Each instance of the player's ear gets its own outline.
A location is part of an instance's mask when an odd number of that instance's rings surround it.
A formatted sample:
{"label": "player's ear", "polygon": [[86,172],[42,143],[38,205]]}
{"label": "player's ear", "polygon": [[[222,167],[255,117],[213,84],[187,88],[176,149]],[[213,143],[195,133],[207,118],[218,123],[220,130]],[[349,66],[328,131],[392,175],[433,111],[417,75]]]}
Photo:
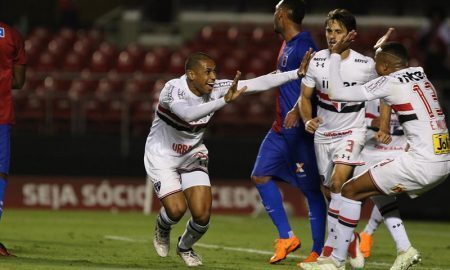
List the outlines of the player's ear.
{"label": "player's ear", "polygon": [[195,76],[195,75],[194,71],[189,69],[190,70],[187,70],[186,74],[189,80],[194,80]]}

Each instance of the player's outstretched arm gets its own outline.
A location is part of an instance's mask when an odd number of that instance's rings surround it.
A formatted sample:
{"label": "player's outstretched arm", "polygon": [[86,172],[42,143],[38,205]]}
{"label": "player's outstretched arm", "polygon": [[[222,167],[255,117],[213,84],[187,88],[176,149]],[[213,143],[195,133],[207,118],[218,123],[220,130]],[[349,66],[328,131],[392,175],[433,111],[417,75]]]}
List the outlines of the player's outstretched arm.
{"label": "player's outstretched arm", "polygon": [[233,101],[241,95],[247,88],[247,86],[244,86],[238,90],[238,82],[242,72],[238,71],[237,72],[231,86],[230,87],[224,97],[225,102],[228,103],[232,102]]}

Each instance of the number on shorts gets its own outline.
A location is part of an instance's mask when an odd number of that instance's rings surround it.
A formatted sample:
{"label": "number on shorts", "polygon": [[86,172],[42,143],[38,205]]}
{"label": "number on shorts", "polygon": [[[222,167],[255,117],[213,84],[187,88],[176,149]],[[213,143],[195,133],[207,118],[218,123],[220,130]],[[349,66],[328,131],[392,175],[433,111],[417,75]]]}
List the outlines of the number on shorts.
{"label": "number on shorts", "polygon": [[347,148],[345,150],[349,152],[353,152],[354,142],[353,140],[347,140]]}

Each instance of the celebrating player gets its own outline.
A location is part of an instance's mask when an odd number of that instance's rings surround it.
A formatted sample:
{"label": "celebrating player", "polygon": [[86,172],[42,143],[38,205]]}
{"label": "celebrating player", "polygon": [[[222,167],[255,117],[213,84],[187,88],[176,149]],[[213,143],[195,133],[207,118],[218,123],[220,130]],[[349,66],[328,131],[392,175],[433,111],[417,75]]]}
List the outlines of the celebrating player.
{"label": "celebrating player", "polygon": [[[14,122],[14,114],[11,88],[16,89],[21,89],[25,81],[26,65],[26,56],[23,39],[19,33],[14,29],[5,24],[0,22],[0,218],[3,212],[3,201],[9,172],[10,162],[10,142],[11,126]],[[4,246],[0,242],[0,256],[9,256],[11,255]]]}
{"label": "celebrating player", "polygon": [[[329,204],[327,221],[328,225],[328,236],[322,254],[324,256],[329,256],[334,246],[335,229],[341,198],[341,187],[352,176],[354,167],[364,164],[360,155],[365,139],[365,102],[337,102],[330,100],[329,95],[330,83],[329,78],[330,50],[333,45],[345,37],[348,33],[356,28],[356,21],[353,15],[345,9],[336,9],[329,12],[325,24],[325,34],[329,48],[316,52],[310,63],[305,77],[302,81],[301,95],[298,102],[302,119],[305,124],[306,131],[313,133],[318,166],[321,177],[324,185],[329,191],[331,199]],[[377,76],[375,70],[373,60],[349,48],[339,54],[344,63],[339,71],[342,74],[345,86],[364,84]],[[358,235],[354,235],[352,241],[350,256],[350,261],[353,267],[361,269],[364,265],[364,258],[359,249]],[[313,118],[312,99],[316,89],[318,101],[317,116]],[[305,268],[309,267],[308,263],[300,263],[301,267]],[[352,91],[349,89],[342,89],[342,91]]]}
{"label": "celebrating player", "polygon": [[[348,91],[344,91],[344,85],[340,75],[341,58],[339,54],[347,49],[356,36],[356,32],[352,31],[341,41],[336,43],[331,49],[330,76],[332,86],[328,94],[331,100],[354,102],[371,100],[380,98],[394,109],[406,135],[410,149],[394,158],[385,160],[373,166],[369,170],[346,183],[342,189],[342,200],[336,230],[336,241],[334,249],[330,257],[319,261],[317,269],[344,269],[349,241],[360,218],[361,206],[361,201],[371,196],[380,195],[395,195],[407,192],[411,197],[415,197],[434,187],[446,179],[450,173],[450,139],[445,120],[445,116],[440,106],[435,88],[428,79],[422,67],[409,67],[406,47],[399,43],[384,43],[377,51],[375,57],[377,73],[381,76],[363,85],[350,87]],[[391,270],[408,269],[422,259],[419,252],[410,246],[407,250],[398,254]]]}
{"label": "celebrating player", "polygon": [[167,82],[160,94],[159,102],[154,120],[146,143],[144,161],[148,178],[152,181],[155,191],[163,206],[157,218],[155,229],[154,246],[159,256],[166,257],[169,250],[171,226],[176,224],[183,216],[188,207],[193,217],[187,223],[185,231],[178,241],[177,252],[188,266],[197,266],[202,264],[201,258],[193,251],[192,247],[208,229],[212,200],[211,190],[207,167],[208,161],[208,151],[203,142],[203,137],[206,127],[214,112],[240,96],[243,92],[250,93],[270,89],[292,80],[298,79],[300,75],[294,70],[289,72],[269,74],[249,80],[239,80],[240,76],[239,71],[234,80],[216,80],[216,66],[214,60],[208,55],[201,53],[193,53],[187,58],[185,66],[185,75]]}
{"label": "celebrating player", "polygon": [[[275,254],[270,258],[269,263],[276,263],[286,258],[287,254],[299,248],[301,244],[299,239],[295,235],[290,226],[283,204],[282,198],[275,181],[284,181],[300,189],[307,199],[313,242],[313,246],[310,254],[304,261],[316,261],[323,247],[325,230],[326,204],[320,189],[320,184],[314,152],[313,137],[304,131],[304,126],[298,124],[299,117],[298,110],[295,105],[299,95],[299,79],[281,86],[277,94],[277,114],[275,122],[262,143],[253,169],[251,178],[260,194],[265,209],[277,228],[279,236],[275,244]],[[305,4],[303,0],[284,0],[277,3],[274,15],[274,30],[283,37],[284,41],[279,53],[277,66],[277,70],[286,71],[296,69],[308,48],[316,48],[309,33],[302,31],[301,26],[305,11]]]}
{"label": "celebrating player", "polygon": [[[388,145],[379,143],[375,138],[376,132],[379,128],[380,120],[379,116],[380,106],[380,100],[376,99],[366,103],[366,123],[367,127],[366,138],[366,142],[364,148],[361,153],[362,158],[365,162],[365,165],[356,167],[354,175],[358,175],[364,172],[369,168],[377,163],[389,158],[393,158],[407,150],[407,146],[406,137],[395,113],[392,110],[391,119],[391,126],[390,133],[392,137],[392,141]],[[368,223],[360,234],[361,239],[360,248],[365,258],[369,257],[373,241],[372,235],[379,225],[383,220],[395,242],[398,253],[405,252],[411,245],[400,216],[397,202],[395,196],[385,196],[374,196],[371,199],[376,202],[372,210]],[[379,210],[377,205],[383,207]]]}

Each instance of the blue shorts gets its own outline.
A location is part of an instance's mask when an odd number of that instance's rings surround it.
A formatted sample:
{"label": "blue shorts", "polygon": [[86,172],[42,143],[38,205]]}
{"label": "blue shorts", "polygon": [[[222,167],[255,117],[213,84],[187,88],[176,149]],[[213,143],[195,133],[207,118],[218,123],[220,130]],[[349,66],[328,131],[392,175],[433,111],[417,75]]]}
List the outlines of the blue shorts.
{"label": "blue shorts", "polygon": [[255,164],[252,172],[252,176],[271,176],[276,180],[280,180],[286,182],[302,189],[320,189],[320,182],[314,148],[313,136],[308,134],[301,135],[297,134],[287,134],[277,133],[272,130],[270,130],[261,144]]}
{"label": "blue shorts", "polygon": [[9,174],[10,160],[10,138],[11,126],[7,124],[0,124],[0,173],[7,174]]}

